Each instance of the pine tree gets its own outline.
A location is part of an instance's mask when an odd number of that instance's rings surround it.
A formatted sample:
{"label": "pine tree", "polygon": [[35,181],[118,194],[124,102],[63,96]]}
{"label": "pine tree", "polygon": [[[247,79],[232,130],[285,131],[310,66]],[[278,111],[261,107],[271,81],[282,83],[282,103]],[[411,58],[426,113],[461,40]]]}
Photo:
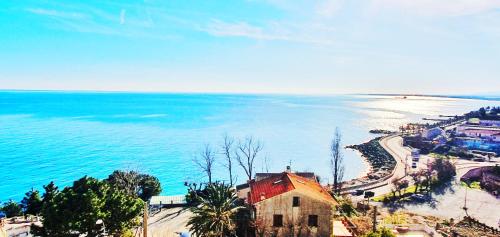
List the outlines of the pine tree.
{"label": "pine tree", "polygon": [[39,191],[33,189],[31,190],[25,194],[25,196],[21,202],[25,214],[34,215],[39,215],[41,211],[42,207],[42,199],[41,199]]}

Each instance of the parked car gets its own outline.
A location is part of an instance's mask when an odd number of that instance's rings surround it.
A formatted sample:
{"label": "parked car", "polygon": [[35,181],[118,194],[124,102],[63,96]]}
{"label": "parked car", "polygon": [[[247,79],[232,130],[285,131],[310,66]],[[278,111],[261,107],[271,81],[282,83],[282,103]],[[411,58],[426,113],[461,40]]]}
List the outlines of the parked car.
{"label": "parked car", "polygon": [[364,194],[364,190],[355,190],[352,194],[356,196],[360,196]]}
{"label": "parked car", "polygon": [[364,195],[364,198],[371,198],[375,196],[375,193],[372,191],[366,191]]}
{"label": "parked car", "polygon": [[476,155],[474,159],[473,157],[473,161],[480,162],[485,162],[486,160],[486,158],[477,156]]}
{"label": "parked car", "polygon": [[417,168],[417,163],[415,162],[412,163],[412,167],[413,169]]}

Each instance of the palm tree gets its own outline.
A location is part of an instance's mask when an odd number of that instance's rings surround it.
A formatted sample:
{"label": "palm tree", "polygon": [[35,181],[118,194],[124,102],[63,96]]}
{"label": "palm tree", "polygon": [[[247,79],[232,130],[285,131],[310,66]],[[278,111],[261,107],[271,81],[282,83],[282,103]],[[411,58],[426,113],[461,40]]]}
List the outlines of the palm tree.
{"label": "palm tree", "polygon": [[236,225],[235,216],[239,209],[243,208],[240,203],[232,187],[219,182],[215,182],[207,185],[203,194],[204,195],[195,195],[197,205],[190,208],[193,215],[189,220],[188,223],[193,234],[199,237],[215,237],[234,236],[236,229]]}

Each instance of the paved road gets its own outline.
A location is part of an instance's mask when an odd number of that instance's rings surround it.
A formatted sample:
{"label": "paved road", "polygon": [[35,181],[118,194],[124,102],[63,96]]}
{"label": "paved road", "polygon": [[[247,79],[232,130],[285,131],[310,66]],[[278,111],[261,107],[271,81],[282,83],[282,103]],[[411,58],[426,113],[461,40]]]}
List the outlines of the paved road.
{"label": "paved road", "polygon": [[158,236],[167,237],[177,237],[180,236],[174,232],[189,232],[189,228],[187,227],[187,223],[192,214],[189,210],[185,210],[181,208],[171,208],[169,209],[164,209],[160,212],[150,217],[149,221],[148,230],[148,237],[154,237]]}
{"label": "paved road", "polygon": [[[468,189],[460,185],[460,178],[468,171],[474,168],[486,166],[493,166],[500,163],[500,159],[496,158],[489,162],[477,162],[459,159],[454,162],[457,168],[457,176],[452,186],[444,190],[439,191],[432,196],[432,202],[419,204],[406,204],[396,207],[422,215],[430,215],[448,219],[451,218],[458,219],[462,219],[465,214],[464,207],[467,198],[467,206],[469,215],[490,226],[497,227],[500,220],[500,200],[487,192],[480,190]],[[398,136],[393,136],[380,141],[382,146],[398,160],[400,164],[404,167],[406,157],[412,153],[410,149],[402,146],[402,138]],[[432,157],[422,155],[416,170],[422,169],[427,167],[427,163],[432,161]],[[390,184],[379,188],[373,189],[376,195],[389,194],[392,187]],[[403,167],[398,167],[395,176],[403,177],[405,173]],[[406,179],[411,180],[407,176]]]}
{"label": "paved road", "polygon": [[[384,138],[379,141],[380,145],[387,151],[395,158],[397,163],[395,168],[393,177],[383,182],[362,189],[373,191],[377,197],[378,196],[390,193],[393,186],[390,182],[395,178],[402,178],[403,180],[407,180],[411,183],[411,178],[407,174],[426,168],[428,163],[433,159],[427,156],[421,156],[416,169],[411,169],[411,149],[402,145],[402,137],[395,135]],[[358,200],[362,199],[362,197],[355,197],[354,200]]]}
{"label": "paved road", "polygon": [[[402,178],[403,180],[407,180],[412,183],[411,177],[407,176],[410,174],[427,168],[434,158],[426,155],[421,155],[419,161],[417,164],[417,168],[412,168],[411,149],[402,145],[402,137],[395,135],[383,138],[380,141],[381,146],[395,158],[397,162],[393,177],[384,182],[365,188],[363,189],[374,191],[376,196],[390,193],[392,188],[391,180],[395,178]],[[457,168],[457,177],[458,179],[469,170],[473,168],[485,166],[492,166],[496,164],[500,164],[500,158],[492,159],[492,162],[478,162],[458,159],[454,162]]]}

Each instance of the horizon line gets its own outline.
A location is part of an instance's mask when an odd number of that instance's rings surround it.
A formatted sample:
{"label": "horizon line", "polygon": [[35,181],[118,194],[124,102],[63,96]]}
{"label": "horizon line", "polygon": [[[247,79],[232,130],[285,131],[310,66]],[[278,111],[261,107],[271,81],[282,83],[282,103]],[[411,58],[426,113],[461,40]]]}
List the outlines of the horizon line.
{"label": "horizon line", "polygon": [[42,93],[46,92],[61,93],[110,93],[148,94],[183,94],[228,95],[280,95],[284,96],[288,95],[293,96],[332,96],[353,95],[376,96],[404,96],[427,97],[449,98],[462,99],[491,100],[500,100],[500,93],[488,93],[476,95],[466,94],[432,94],[410,93],[333,93],[309,93],[279,92],[239,92],[217,91],[156,91],[126,90],[94,90],[80,89],[76,90],[56,89],[0,89],[0,92],[25,92]]}

